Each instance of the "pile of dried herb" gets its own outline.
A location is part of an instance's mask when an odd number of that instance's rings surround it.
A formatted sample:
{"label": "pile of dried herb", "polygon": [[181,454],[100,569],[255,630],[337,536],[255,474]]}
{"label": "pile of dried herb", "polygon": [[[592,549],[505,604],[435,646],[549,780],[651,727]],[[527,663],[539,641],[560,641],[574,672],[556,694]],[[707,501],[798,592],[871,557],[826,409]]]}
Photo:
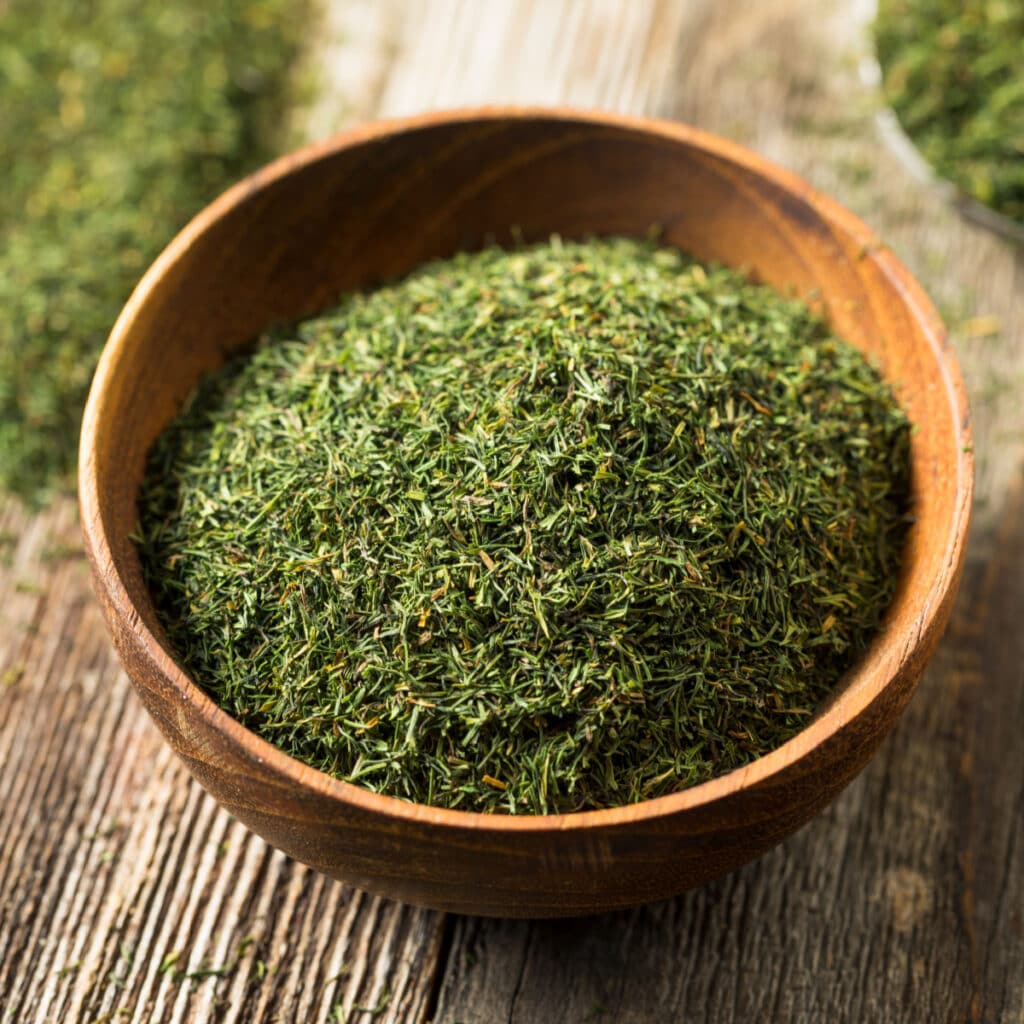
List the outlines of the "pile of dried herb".
{"label": "pile of dried herb", "polygon": [[174,0],[8,0],[0,5],[0,266],[0,488],[36,500],[72,481],[81,410],[100,347],[142,270],[193,213],[244,172],[268,158],[277,140],[289,69],[297,53],[309,0]]}
{"label": "pile of dried herb", "polygon": [[552,242],[512,253],[495,249],[426,266],[398,284],[345,298],[335,311],[271,335],[204,384],[152,451],[141,499],[138,544],[158,611],[181,661],[227,711],[285,751],[333,775],[397,797],[471,810],[544,813],[622,804],[679,790],[746,763],[798,732],[873,634],[894,590],[908,494],[908,425],[877,373],[803,306],[728,270],[702,267],[674,251],[624,239],[571,244]]}
{"label": "pile of dried herb", "polygon": [[1019,0],[880,0],[875,35],[886,97],[914,142],[937,172],[980,201],[1024,225],[1024,4]]}

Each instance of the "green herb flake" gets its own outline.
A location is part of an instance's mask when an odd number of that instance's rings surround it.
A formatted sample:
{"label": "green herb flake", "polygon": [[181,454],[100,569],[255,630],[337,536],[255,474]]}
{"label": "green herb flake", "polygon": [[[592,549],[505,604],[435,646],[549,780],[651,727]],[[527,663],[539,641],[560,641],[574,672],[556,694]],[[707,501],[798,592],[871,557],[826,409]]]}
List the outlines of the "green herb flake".
{"label": "green herb flake", "polygon": [[674,250],[625,239],[572,243],[555,240],[532,248],[458,255],[373,292],[350,295],[333,311],[269,336],[204,383],[152,450],[140,501],[139,550],[157,610],[184,667],[238,720],[303,762],[369,789],[423,803],[475,811],[549,813],[624,804],[675,792],[745,764],[795,735],[874,635],[894,591],[907,514],[910,430],[888,387],[857,351],[834,338],[807,307],[726,269],[698,265]]}
{"label": "green herb flake", "polygon": [[157,972],[162,975],[173,971],[174,966],[182,954],[178,951],[169,951],[162,959]]}

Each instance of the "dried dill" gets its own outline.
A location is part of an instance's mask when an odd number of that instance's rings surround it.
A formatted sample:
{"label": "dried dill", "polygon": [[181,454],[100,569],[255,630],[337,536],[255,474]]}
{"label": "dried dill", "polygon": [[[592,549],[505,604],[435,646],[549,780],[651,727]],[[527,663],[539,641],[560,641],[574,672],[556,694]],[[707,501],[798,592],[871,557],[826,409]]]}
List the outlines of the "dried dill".
{"label": "dried dill", "polygon": [[744,764],[797,733],[874,633],[894,590],[908,501],[908,423],[876,371],[805,308],[726,269],[702,267],[675,251],[624,239],[570,244],[555,240],[512,253],[495,249],[429,265],[397,284],[345,298],[334,311],[273,334],[206,382],[152,450],[140,501],[139,549],[159,614],[182,663],[230,714],[295,757],[340,778],[398,797],[467,810],[546,813],[622,804],[673,792]]}
{"label": "dried dill", "polygon": [[44,0],[3,0],[0,9],[0,279],[0,488],[35,503],[72,484],[81,412],[100,348],[140,273],[188,218],[239,176],[269,158],[280,144],[282,115],[290,94],[289,78],[311,7],[310,0],[229,0],[213,4],[200,0]]}
{"label": "dried dill", "polygon": [[881,0],[874,28],[885,94],[906,130],[936,171],[982,202],[1024,226],[1024,4],[1019,0]]}

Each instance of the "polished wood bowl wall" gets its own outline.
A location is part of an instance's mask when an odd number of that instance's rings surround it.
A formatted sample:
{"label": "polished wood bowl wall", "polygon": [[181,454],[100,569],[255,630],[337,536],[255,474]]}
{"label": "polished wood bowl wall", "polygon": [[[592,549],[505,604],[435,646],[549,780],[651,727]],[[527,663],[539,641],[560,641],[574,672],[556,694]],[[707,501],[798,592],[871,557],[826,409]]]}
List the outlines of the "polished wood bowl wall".
{"label": "polished wood bowl wall", "polygon": [[[560,916],[606,910],[672,895],[729,871],[758,855],[811,818],[861,770],[907,703],[947,620],[962,564],[972,482],[968,413],[958,370],[938,317],[910,275],[857,219],[789,174],[732,144],[677,124],[570,111],[488,110],[371,125],[287,156],[242,182],[198,216],[171,244],[142,280],[112,332],[93,385],[82,431],[80,493],[83,528],[100,600],[121,660],[155,722],[201,784],[229,811],[274,845],[325,873],[391,897],[455,911],[514,916]],[[900,584],[884,633],[844,679],[831,703],[791,742],[741,770],[677,794],[627,807],[561,816],[486,816],[409,804],[336,781],[287,757],[220,711],[175,662],[158,624],[131,538],[146,451],[203,375],[269,325],[316,311],[347,291],[399,275],[428,259],[520,233],[528,239],[610,233],[643,234],[657,224],[667,241],[705,259],[731,264],[784,290],[817,297],[839,333],[876,359],[917,428],[913,441],[914,513]]]}

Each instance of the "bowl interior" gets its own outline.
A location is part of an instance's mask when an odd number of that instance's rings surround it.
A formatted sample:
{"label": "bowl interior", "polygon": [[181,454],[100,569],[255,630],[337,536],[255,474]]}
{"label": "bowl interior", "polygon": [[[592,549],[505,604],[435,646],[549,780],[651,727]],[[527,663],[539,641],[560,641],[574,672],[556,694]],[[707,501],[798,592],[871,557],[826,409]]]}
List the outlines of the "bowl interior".
{"label": "bowl interior", "polygon": [[916,429],[912,444],[915,524],[908,539],[901,582],[883,634],[849,675],[839,701],[860,690],[879,688],[903,666],[919,637],[928,607],[946,599],[952,547],[962,531],[969,474],[962,451],[966,428],[958,379],[943,355],[944,335],[930,306],[903,270],[859,222],[791,177],[734,148],[687,129],[579,115],[492,115],[416,121],[397,129],[374,128],[341,144],[326,143],[280,161],[237,186],[194,221],[147,274],[115,328],[94,387],[83,437],[82,466],[109,553],[109,565],[143,622],[157,638],[162,637],[131,538],[146,451],[202,376],[269,325],[314,312],[347,291],[402,274],[428,259],[520,234],[527,240],[617,233],[641,235],[658,226],[665,240],[701,258],[740,267],[780,289],[819,300],[840,335],[870,355],[896,389]]}

